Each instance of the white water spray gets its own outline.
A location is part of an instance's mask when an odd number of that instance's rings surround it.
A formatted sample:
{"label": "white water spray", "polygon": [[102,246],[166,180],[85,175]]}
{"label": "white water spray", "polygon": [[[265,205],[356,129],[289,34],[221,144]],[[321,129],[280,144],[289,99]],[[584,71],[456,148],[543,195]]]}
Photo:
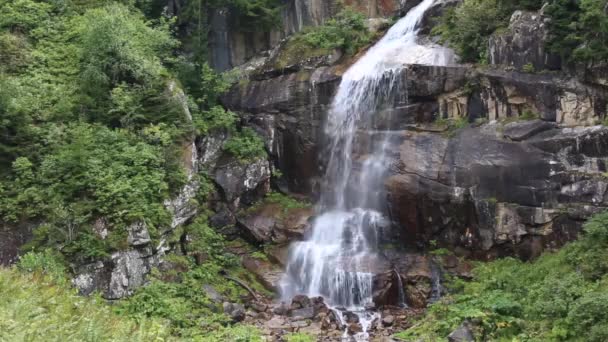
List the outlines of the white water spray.
{"label": "white water spray", "polygon": [[[318,210],[320,214],[315,220],[312,233],[308,240],[294,243],[291,247],[289,260],[282,284],[282,294],[285,301],[297,294],[324,297],[328,305],[338,310],[338,316],[343,318],[342,309],[358,313],[363,330],[355,339],[365,341],[368,337],[367,331],[377,314],[366,310],[373,305],[373,273],[379,257],[377,253],[378,230],[389,222],[382,213],[385,205],[383,183],[388,165],[389,134],[381,134],[379,142],[372,130],[374,115],[385,105],[390,106],[397,96],[396,85],[406,64],[448,65],[454,61],[454,54],[448,49],[434,45],[418,45],[417,40],[417,28],[424,14],[437,0],[424,0],[393,26],[381,40],[375,45],[344,74],[331,108],[325,129],[328,140],[328,163]],[[352,159],[356,156],[360,156],[357,161]]]}

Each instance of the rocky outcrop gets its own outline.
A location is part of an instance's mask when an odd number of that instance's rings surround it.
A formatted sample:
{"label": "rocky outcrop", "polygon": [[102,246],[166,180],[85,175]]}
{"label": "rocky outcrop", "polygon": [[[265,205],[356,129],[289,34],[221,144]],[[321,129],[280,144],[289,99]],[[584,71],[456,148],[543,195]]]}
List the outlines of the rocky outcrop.
{"label": "rocky outcrop", "polygon": [[[603,192],[606,186],[603,176],[608,149],[606,145],[606,129],[602,127],[583,127],[600,123],[606,115],[608,89],[599,82],[592,83],[562,74],[533,74],[494,68],[477,69],[470,66],[438,67],[413,65],[405,68],[397,85],[406,91],[395,99],[394,104],[376,116],[377,128],[390,131],[395,148],[395,163],[387,183],[391,216],[404,244],[424,246],[428,241],[435,240],[466,255],[481,257],[516,254],[524,258],[534,257],[544,249],[556,247],[575,237],[585,217],[604,208]],[[314,189],[317,171],[312,167],[323,161],[303,156],[313,156],[322,150],[323,136],[320,127],[344,67],[340,65],[278,75],[267,74],[263,78],[235,87],[224,102],[232,109],[249,113],[250,118],[273,116],[277,136],[274,158],[286,177],[290,191],[306,192]],[[462,130],[431,124],[439,118],[465,120],[470,127]],[[286,140],[306,143],[286,144]],[[384,133],[379,132],[374,135],[381,138]]]}
{"label": "rocky outcrop", "polygon": [[113,253],[109,260],[96,262],[79,268],[72,282],[82,295],[88,295],[96,291],[100,292],[103,298],[111,300],[120,299],[132,294],[138,288],[144,285],[146,277],[153,267],[157,266],[160,262],[159,255],[153,253],[151,248],[142,248]]}
{"label": "rocky outcrop", "polygon": [[339,77],[335,68],[325,67],[313,71],[302,71],[273,78],[255,80],[235,86],[223,99],[225,105],[234,111],[249,113],[251,125],[255,127],[265,136],[272,157],[288,182],[289,190],[301,193],[310,193],[317,183],[320,150],[318,143],[321,139],[321,131],[322,121],[329,105]]}
{"label": "rocky outcrop", "polygon": [[536,12],[516,11],[512,16],[507,31],[492,35],[489,41],[489,55],[490,63],[494,65],[500,65],[512,67],[521,70],[525,68],[529,71],[556,70],[561,69],[561,61],[560,56],[549,52],[545,45],[548,40],[549,31],[548,26],[548,18],[544,16],[542,12]]}
{"label": "rocky outcrop", "polygon": [[[516,254],[524,258],[536,257],[543,249],[556,247],[574,238],[580,227],[582,218],[606,207],[605,192],[608,182],[603,175],[608,159],[608,129],[600,126],[575,128],[557,128],[539,122],[510,124],[508,128],[511,135],[516,135],[519,141],[512,141],[502,131],[503,125],[495,123],[478,128],[465,129],[450,138],[439,134],[423,132],[404,132],[396,173],[387,180],[393,211],[408,241],[425,241],[436,240],[452,248],[461,248],[476,256]],[[516,132],[519,125],[522,131]]]}
{"label": "rocky outcrop", "polygon": [[241,215],[238,219],[239,226],[250,235],[253,240],[258,243],[265,243],[284,244],[296,240],[301,239],[310,228],[310,221],[314,213],[312,208],[300,208],[288,209],[277,203],[266,203],[249,209]]}

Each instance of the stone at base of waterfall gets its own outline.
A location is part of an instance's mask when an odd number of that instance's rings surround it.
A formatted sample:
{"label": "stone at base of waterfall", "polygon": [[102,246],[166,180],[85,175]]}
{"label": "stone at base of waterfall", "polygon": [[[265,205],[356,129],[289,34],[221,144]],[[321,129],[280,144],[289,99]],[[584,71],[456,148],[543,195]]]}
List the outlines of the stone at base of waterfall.
{"label": "stone at base of waterfall", "polygon": [[268,308],[268,305],[265,304],[260,302],[253,302],[249,304],[249,305],[251,309],[257,312],[266,312]]}
{"label": "stone at base of waterfall", "polygon": [[389,315],[382,318],[382,325],[386,327],[387,326],[392,326],[395,320],[395,317],[391,315]]}
{"label": "stone at base of waterfall", "polygon": [[244,306],[241,304],[225,302],[223,304],[223,309],[225,314],[226,314],[231,318],[234,323],[243,321],[246,317],[246,312]]}
{"label": "stone at base of waterfall", "polygon": [[304,308],[293,310],[291,311],[290,316],[294,318],[295,319],[310,319],[314,318],[315,314],[314,308],[310,306]]}
{"label": "stone at base of waterfall", "polygon": [[287,315],[288,312],[290,308],[289,307],[286,303],[282,302],[281,302],[272,309],[272,311],[275,315],[279,315],[282,316]]}
{"label": "stone at base of waterfall", "polygon": [[304,295],[297,295],[292,298],[291,309],[294,310],[309,307],[311,306],[311,302],[310,298]]}
{"label": "stone at base of waterfall", "polygon": [[347,329],[348,334],[353,335],[363,332],[363,329],[360,323],[356,322],[357,323],[353,322],[348,325],[348,331]]}

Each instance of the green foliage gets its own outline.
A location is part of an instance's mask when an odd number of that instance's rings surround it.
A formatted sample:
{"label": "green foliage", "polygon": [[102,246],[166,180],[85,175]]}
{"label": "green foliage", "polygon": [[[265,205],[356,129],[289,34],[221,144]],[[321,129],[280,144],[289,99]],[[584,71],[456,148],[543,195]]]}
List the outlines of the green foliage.
{"label": "green foliage", "polygon": [[525,121],[537,119],[541,116],[539,114],[529,110],[525,110],[518,118],[520,120],[525,120]]}
{"label": "green foliage", "polygon": [[68,285],[68,277],[65,262],[62,255],[50,249],[46,249],[41,252],[29,252],[20,257],[17,267],[20,271],[24,272],[35,273],[43,275],[53,282],[60,285]]}
{"label": "green foliage", "polygon": [[371,37],[365,24],[365,15],[348,8],[337,14],[335,18],[329,20],[323,25],[308,29],[300,37],[308,46],[316,48],[330,49],[334,49],[338,48],[343,50],[347,53],[352,54],[358,51],[362,47],[370,42]]}
{"label": "green foliage", "polygon": [[286,335],[285,334],[284,339],[288,342],[315,342],[316,340],[313,336],[303,333],[290,333]]}
{"label": "green foliage", "polygon": [[91,231],[92,220],[103,215],[108,220],[111,231],[124,232],[128,224],[145,218],[153,234],[155,227],[168,224],[170,216],[162,204],[168,189],[161,147],[148,144],[139,137],[125,130],[113,130],[97,125],[78,124],[67,127],[62,133],[63,142],[51,153],[45,156],[37,168],[25,157],[17,158],[13,164],[14,180],[10,189],[5,189],[3,197],[0,201],[0,210],[3,220],[16,222],[28,218],[44,218],[46,223],[36,229],[33,245],[60,247],[67,255],[79,255],[89,259],[104,256],[107,250],[112,248],[97,240]]}
{"label": "green foliage", "polygon": [[551,36],[548,46],[550,50],[561,55],[566,61],[587,63],[592,62],[599,62],[608,60],[608,0],[584,0],[580,1],[570,0],[553,0],[547,8],[547,13],[552,19],[549,24]]}
{"label": "green foliage", "polygon": [[534,65],[532,63],[528,63],[524,65],[522,71],[528,73],[534,73],[536,71]]}
{"label": "green foliage", "polygon": [[329,54],[334,49],[339,49],[348,54],[353,54],[366,45],[370,43],[372,37],[365,24],[365,16],[360,13],[346,7],[336,17],[329,20],[323,25],[314,27],[308,27],[298,34],[294,35],[288,42],[286,47],[282,50],[277,62],[277,67],[285,67],[308,58],[321,56]]}
{"label": "green foliage", "polygon": [[487,46],[490,35],[500,28],[507,26],[511,15],[515,9],[539,9],[543,2],[539,0],[465,0],[460,6],[452,10],[448,10],[443,16],[439,25],[433,28],[433,34],[441,36],[442,40],[454,48],[464,62],[475,62],[487,60]]}
{"label": "green foliage", "polygon": [[224,150],[232,155],[242,163],[246,163],[261,158],[265,158],[267,155],[264,142],[260,136],[252,129],[248,127],[244,127],[240,132],[232,136],[224,145]]}
{"label": "green foliage", "polygon": [[264,201],[267,203],[275,203],[280,205],[283,209],[286,212],[292,209],[299,209],[306,208],[310,207],[310,204],[293,198],[282,193],[273,191],[267,194]]}
{"label": "green foliage", "polygon": [[453,294],[431,306],[427,315],[410,329],[397,335],[405,339],[441,340],[465,320],[478,321],[477,330],[480,340],[559,341],[606,341],[608,322],[608,298],[606,294],[608,275],[608,213],[602,213],[592,218],[585,226],[585,235],[556,253],[547,253],[534,262],[528,263],[509,258],[479,265],[474,269],[475,279],[468,283],[459,282],[452,285]]}
{"label": "green foliage", "polygon": [[60,268],[52,259],[50,251],[39,255],[26,255],[20,264],[20,268],[30,270],[44,270],[43,273],[22,274],[16,270],[0,268],[0,341],[142,341],[166,340],[170,337],[164,322],[144,319],[137,322],[117,315],[98,297],[85,298],[80,296],[66,284],[56,283]]}
{"label": "green foliage", "polygon": [[[548,2],[545,14],[551,19],[548,23],[550,38],[548,44],[549,50],[560,55],[567,62],[599,62],[608,60],[608,0],[553,0]],[[544,2],[539,0],[519,0],[515,1],[499,0],[465,0],[462,5],[452,10],[446,11],[441,20],[440,24],[433,28],[433,33],[438,35],[446,42],[455,49],[464,62],[485,62],[487,58],[487,49],[489,37],[498,30],[507,27],[510,16],[516,9],[538,10]],[[529,66],[524,68],[524,72],[534,72]]]}

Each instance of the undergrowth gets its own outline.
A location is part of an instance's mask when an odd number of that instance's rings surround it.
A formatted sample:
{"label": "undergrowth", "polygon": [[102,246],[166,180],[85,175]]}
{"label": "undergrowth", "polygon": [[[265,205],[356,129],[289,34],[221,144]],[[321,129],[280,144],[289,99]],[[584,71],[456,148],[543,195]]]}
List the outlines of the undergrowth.
{"label": "undergrowth", "polygon": [[608,212],[594,216],[585,226],[585,234],[579,240],[568,245],[558,252],[545,254],[533,262],[524,262],[510,258],[477,265],[474,271],[474,280],[470,282],[455,280],[450,284],[451,294],[430,307],[425,317],[411,328],[395,336],[406,341],[416,340],[429,341],[442,340],[462,323],[468,320],[474,326],[477,340],[490,341],[607,341],[608,335]]}

